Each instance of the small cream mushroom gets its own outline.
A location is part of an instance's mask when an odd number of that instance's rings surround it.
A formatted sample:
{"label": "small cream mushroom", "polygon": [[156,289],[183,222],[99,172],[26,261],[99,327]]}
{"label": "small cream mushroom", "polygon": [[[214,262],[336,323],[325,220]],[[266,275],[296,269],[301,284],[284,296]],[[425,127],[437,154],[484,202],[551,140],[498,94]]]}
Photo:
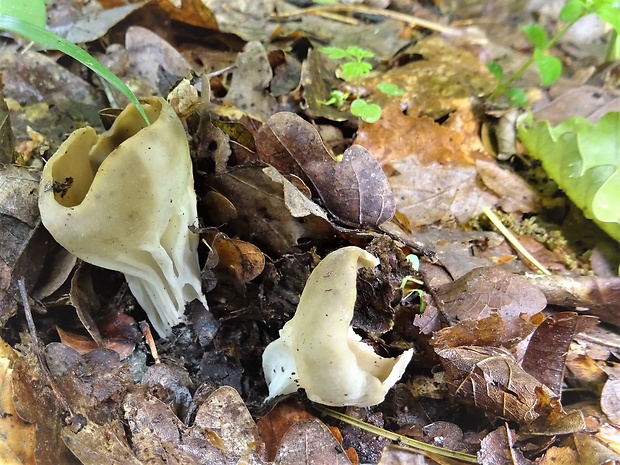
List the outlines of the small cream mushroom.
{"label": "small cream mushroom", "polygon": [[88,263],[124,273],[131,291],[147,314],[153,327],[161,336],[169,336],[172,327],[182,322],[186,302],[197,299],[207,306],[201,287],[197,249],[199,237],[188,228],[198,222],[191,161],[186,135],[181,122],[164,99],[152,97],[145,100],[143,106],[151,123],[148,127],[132,103],[120,114],[110,129],[99,137],[91,126],[74,131],[50,159],[43,170],[39,195],[39,205],[42,222],[56,240],[70,252]]}
{"label": "small cream mushroom", "polygon": [[413,354],[412,348],[395,358],[382,358],[354,332],[350,325],[352,319],[357,292],[356,288],[357,270],[362,267],[373,267],[379,265],[379,260],[371,254],[357,247],[345,247],[328,254],[313,271],[303,291],[294,317],[288,321],[280,332],[280,337],[267,346],[263,355],[263,370],[269,389],[269,398],[294,392],[299,388],[304,388],[308,398],[318,403],[334,406],[371,406],[383,401],[388,390],[400,379]]}

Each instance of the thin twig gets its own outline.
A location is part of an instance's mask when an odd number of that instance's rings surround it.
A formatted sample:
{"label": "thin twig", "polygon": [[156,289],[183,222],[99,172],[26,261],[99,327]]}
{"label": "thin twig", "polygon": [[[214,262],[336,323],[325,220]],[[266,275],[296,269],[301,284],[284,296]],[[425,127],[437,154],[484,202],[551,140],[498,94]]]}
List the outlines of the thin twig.
{"label": "thin twig", "polygon": [[533,265],[546,275],[551,275],[551,273],[541,264],[524,248],[510,231],[502,224],[500,220],[490,209],[484,206],[482,208],[484,212],[493,224],[505,237],[516,250],[520,253]]}
{"label": "thin twig", "polygon": [[346,12],[357,13],[381,16],[403,22],[413,27],[420,27],[439,32],[443,34],[456,36],[464,34],[462,30],[452,27],[442,25],[438,23],[426,20],[410,15],[390,10],[386,10],[356,5],[332,5],[324,6],[310,7],[293,12],[272,14],[271,18],[280,19],[290,18],[307,14],[318,15],[325,12]]}
{"label": "thin twig", "polygon": [[40,342],[38,338],[25,285],[25,277],[18,278],[17,284],[20,294],[22,300],[22,304],[27,324],[29,333],[32,339],[31,347],[38,361],[41,372],[43,377],[42,381],[50,387],[58,400],[62,403],[64,409],[69,413],[70,417],[74,416],[68,402],[65,399],[63,395],[54,382],[42,352]]}

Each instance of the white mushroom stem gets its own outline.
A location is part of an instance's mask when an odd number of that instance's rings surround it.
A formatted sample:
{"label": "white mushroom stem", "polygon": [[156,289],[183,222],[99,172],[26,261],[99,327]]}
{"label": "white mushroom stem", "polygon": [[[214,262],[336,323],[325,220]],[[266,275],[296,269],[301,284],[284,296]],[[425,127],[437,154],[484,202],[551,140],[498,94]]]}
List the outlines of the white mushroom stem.
{"label": "white mushroom stem", "polygon": [[42,222],[56,240],[71,253],[92,264],[124,273],[131,291],[146,312],[154,328],[162,336],[169,335],[172,327],[183,321],[185,303],[197,299],[207,306],[201,287],[197,249],[199,237],[188,228],[198,222],[191,162],[186,135],[181,122],[164,99],[154,97],[145,100],[143,106],[152,125],[147,126],[132,103],[118,117],[110,129],[99,137],[91,126],[80,129],[71,134],[50,159],[43,170],[39,198],[39,205]]}
{"label": "white mushroom stem", "polygon": [[358,268],[378,266],[379,260],[371,254],[357,247],[345,247],[326,256],[313,271],[303,291],[294,317],[288,321],[280,332],[280,338],[268,345],[263,354],[263,369],[269,389],[269,399],[279,395],[295,392],[298,388],[304,388],[308,399],[322,404],[334,406],[358,406],[363,407],[377,404],[383,401],[388,390],[400,379],[413,354],[412,348],[395,358],[384,358],[376,354],[371,346],[363,342],[350,326],[357,294],[356,283]]}

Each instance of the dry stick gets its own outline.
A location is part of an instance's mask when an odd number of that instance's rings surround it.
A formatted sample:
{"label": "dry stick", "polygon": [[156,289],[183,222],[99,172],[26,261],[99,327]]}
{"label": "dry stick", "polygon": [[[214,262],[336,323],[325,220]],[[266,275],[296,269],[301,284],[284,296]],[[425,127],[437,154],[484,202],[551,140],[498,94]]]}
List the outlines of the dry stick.
{"label": "dry stick", "polygon": [[68,403],[54,382],[42,352],[40,342],[37,335],[35,325],[33,320],[32,313],[25,285],[25,277],[20,277],[17,282],[18,287],[22,301],[25,316],[29,332],[32,339],[32,349],[36,356],[44,379],[42,381],[46,383],[52,390],[58,400],[62,403],[65,410],[69,413],[70,417],[74,417],[71,409]]}
{"label": "dry stick", "polygon": [[509,230],[504,226],[496,215],[487,207],[483,206],[483,211],[494,225],[505,237],[516,250],[523,255],[526,259],[543,273],[550,276],[552,274],[541,264],[523,247]]}
{"label": "dry stick", "polygon": [[459,29],[422,19],[417,17],[394,11],[355,5],[334,5],[332,6],[320,6],[307,8],[293,12],[272,14],[271,18],[281,19],[310,14],[318,15],[327,12],[348,12],[365,14],[381,16],[406,23],[413,27],[420,27],[439,32],[448,35],[462,35],[464,32]]}

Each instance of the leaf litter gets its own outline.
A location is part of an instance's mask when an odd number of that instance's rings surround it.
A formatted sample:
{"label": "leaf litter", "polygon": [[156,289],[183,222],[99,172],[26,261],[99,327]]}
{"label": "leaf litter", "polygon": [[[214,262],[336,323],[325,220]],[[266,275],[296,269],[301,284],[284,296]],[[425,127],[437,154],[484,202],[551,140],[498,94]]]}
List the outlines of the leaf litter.
{"label": "leaf litter", "polygon": [[[176,328],[170,340],[158,339],[149,347],[144,315],[119,274],[80,263],[60,252],[37,218],[36,194],[40,167],[73,128],[99,123],[94,112],[107,106],[124,106],[125,100],[92,76],[53,52],[17,52],[21,42],[6,39],[0,57],[5,103],[0,173],[0,317],[3,328],[3,417],[0,453],[6,463],[181,463],[186,464],[287,463],[454,463],[452,459],[390,445],[388,440],[322,415],[299,395],[265,406],[267,390],[260,366],[262,351],[294,313],[309,273],[328,252],[346,245],[363,246],[381,260],[378,269],[360,271],[354,327],[380,356],[395,356],[413,347],[413,362],[382,404],[371,408],[347,407],[346,414],[412,438],[467,454],[481,463],[608,463],[619,458],[617,275],[618,254],[600,232],[574,238],[575,230],[594,230],[544,178],[509,135],[507,158],[497,157],[493,139],[480,136],[500,118],[503,110],[482,105],[496,84],[483,62],[497,57],[507,65],[523,61],[523,49],[506,44],[506,16],[525,23],[532,10],[508,7],[493,19],[474,8],[469,15],[448,1],[429,6],[403,1],[357,14],[305,15],[300,2],[235,0],[227,3],[193,0],[141,3],[103,0],[82,8],[56,1],[52,25],[74,33],[89,33],[80,39],[139,94],[169,96],[187,126],[193,156],[200,224],[202,277],[210,309],[188,304],[187,323]],[[577,113],[597,121],[618,99],[603,73],[589,79],[567,78],[548,89],[540,89],[529,72],[519,81],[538,101],[534,115],[557,122]],[[383,108],[379,122],[361,124],[347,109],[323,105],[332,90],[353,91],[336,77],[336,65],[316,51],[323,46],[347,47],[352,44],[374,51],[373,71],[360,85],[360,95]],[[481,216],[482,206],[509,214],[501,218],[548,263],[564,260],[553,276],[528,276],[528,265]],[[385,11],[449,22],[461,34],[444,36],[395,19]],[[562,59],[574,52],[574,70],[590,58],[576,43],[561,47]],[[31,306],[38,335],[29,334],[21,311]],[[396,97],[379,92],[379,83],[392,83],[405,91]],[[31,300],[26,303],[16,287],[22,277]],[[553,251],[541,230],[562,242]],[[543,10],[538,19],[551,27],[554,17]],[[412,253],[422,262],[414,267],[406,257]],[[475,27],[464,28],[459,17],[474,21]],[[570,267],[560,251],[573,256]]]}

